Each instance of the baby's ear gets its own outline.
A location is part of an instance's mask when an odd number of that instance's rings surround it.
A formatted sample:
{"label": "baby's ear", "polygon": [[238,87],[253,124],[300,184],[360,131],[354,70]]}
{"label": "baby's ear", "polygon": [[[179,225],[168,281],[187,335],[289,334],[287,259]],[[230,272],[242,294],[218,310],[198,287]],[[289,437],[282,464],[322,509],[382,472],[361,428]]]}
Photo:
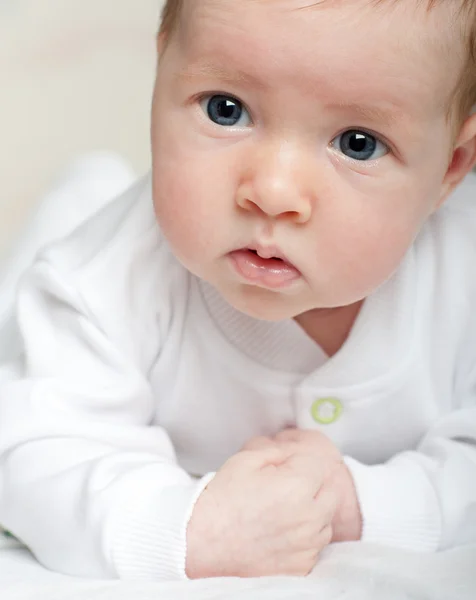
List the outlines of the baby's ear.
{"label": "baby's ear", "polygon": [[451,160],[443,182],[441,198],[439,204],[440,206],[466,176],[476,164],[476,114],[474,114],[465,121],[457,138]]}

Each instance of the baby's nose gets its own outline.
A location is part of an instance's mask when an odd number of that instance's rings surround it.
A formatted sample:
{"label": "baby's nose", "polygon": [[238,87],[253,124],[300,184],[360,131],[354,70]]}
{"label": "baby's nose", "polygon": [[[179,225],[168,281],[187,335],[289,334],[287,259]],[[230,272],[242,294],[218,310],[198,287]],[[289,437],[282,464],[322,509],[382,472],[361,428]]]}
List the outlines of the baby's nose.
{"label": "baby's nose", "polygon": [[306,168],[296,151],[281,144],[280,147],[272,147],[258,153],[255,161],[249,168],[237,190],[236,197],[236,203],[243,209],[250,212],[258,212],[272,218],[287,218],[298,223],[305,223],[311,218],[313,201],[309,174],[305,173]]}

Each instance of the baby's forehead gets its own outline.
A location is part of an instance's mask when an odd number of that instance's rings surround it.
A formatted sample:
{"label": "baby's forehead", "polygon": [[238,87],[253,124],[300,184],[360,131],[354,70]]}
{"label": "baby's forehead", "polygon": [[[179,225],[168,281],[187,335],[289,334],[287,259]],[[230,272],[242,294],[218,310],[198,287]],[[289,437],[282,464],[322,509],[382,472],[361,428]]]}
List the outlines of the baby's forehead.
{"label": "baby's forehead", "polygon": [[[438,48],[444,47],[446,51],[459,46],[468,27],[467,13],[461,11],[461,7],[469,4],[476,0],[311,0],[183,0],[184,12],[188,24],[193,20],[194,28],[208,21],[221,21],[224,27],[231,24],[238,28],[253,20],[270,21],[286,20],[290,28],[294,24],[301,25],[299,17],[314,25],[314,34],[316,38],[321,34],[324,26],[338,29],[342,22],[347,22],[360,28],[369,20],[375,30],[386,30],[390,41],[398,35],[402,48],[406,40],[410,42],[417,34],[421,45],[433,43]],[[346,43],[345,39],[336,40],[336,45]]]}
{"label": "baby's forehead", "polygon": [[237,7],[246,5],[272,11],[277,10],[283,12],[318,12],[322,10],[329,10],[342,11],[353,9],[361,13],[370,12],[378,12],[382,14],[389,11],[398,11],[402,10],[416,14],[430,14],[439,12],[448,15],[448,10],[455,18],[459,17],[464,19],[468,9],[473,5],[474,0],[173,0],[184,12],[194,9],[204,9],[208,11],[229,11]]}
{"label": "baby's forehead", "polygon": [[462,38],[450,0],[442,0],[432,10],[428,10],[425,0],[325,0],[318,2],[303,0],[188,0],[187,34],[181,38],[189,49],[189,59],[195,57],[231,70],[238,66],[242,72],[258,79],[265,77],[271,83],[276,75],[277,81],[285,81],[287,76],[307,80],[312,87],[320,86],[319,78],[326,68],[337,76],[350,78],[349,85],[356,82],[371,88],[377,78],[384,79],[390,85],[403,85],[404,80],[413,79],[412,85],[432,88],[432,95],[439,94],[445,103],[449,87],[456,84],[463,58]]}

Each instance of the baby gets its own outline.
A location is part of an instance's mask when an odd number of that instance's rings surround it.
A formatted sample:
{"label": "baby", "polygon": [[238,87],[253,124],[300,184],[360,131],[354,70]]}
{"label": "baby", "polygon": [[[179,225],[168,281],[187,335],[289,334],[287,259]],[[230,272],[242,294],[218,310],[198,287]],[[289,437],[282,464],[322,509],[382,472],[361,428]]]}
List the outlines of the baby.
{"label": "baby", "polygon": [[[153,172],[65,237],[44,249],[22,278],[8,326],[17,336],[2,340],[7,355],[0,372],[0,523],[25,543],[47,568],[87,578],[166,579],[310,573],[328,543],[363,540],[426,553],[476,542],[476,209],[471,169],[476,159],[476,78],[475,51],[476,1],[454,0],[168,0],[158,41],[159,59],[152,117]],[[463,193],[452,193],[464,179]]]}

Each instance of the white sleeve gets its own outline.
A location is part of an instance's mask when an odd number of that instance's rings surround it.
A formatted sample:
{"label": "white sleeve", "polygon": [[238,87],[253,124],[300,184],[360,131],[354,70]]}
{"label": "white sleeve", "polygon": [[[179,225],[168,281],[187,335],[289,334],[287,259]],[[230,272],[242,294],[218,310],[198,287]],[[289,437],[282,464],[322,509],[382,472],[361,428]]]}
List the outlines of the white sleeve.
{"label": "white sleeve", "polygon": [[346,457],[346,463],[352,472],[363,516],[363,541],[380,543],[415,551],[431,552],[476,542],[476,408],[473,401],[473,407],[468,406],[447,416],[424,437],[416,451],[405,452],[396,456],[384,465],[368,466]]}
{"label": "white sleeve", "polygon": [[164,429],[152,425],[155,409],[154,400],[148,381],[135,365],[123,357],[99,325],[78,292],[45,261],[39,261],[30,272],[21,289],[17,304],[17,318],[24,354],[17,362],[0,367],[0,523],[26,544],[43,565],[53,570],[84,577],[160,580],[185,578],[186,528],[196,500],[213,475],[196,482],[178,466],[170,439]]}

